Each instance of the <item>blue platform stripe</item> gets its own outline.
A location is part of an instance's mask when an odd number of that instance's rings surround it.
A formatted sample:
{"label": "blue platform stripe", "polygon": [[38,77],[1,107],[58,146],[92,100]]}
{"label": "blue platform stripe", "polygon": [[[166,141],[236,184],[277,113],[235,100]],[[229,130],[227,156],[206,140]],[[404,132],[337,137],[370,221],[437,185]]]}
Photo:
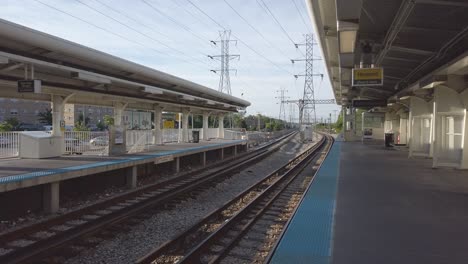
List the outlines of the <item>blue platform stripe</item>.
{"label": "blue platform stripe", "polygon": [[246,140],[234,140],[227,143],[222,143],[214,144],[203,146],[193,147],[182,149],[159,152],[147,153],[143,155],[133,156],[135,155],[129,155],[122,159],[98,162],[74,166],[40,171],[22,174],[0,177],[0,184],[4,184],[26,180],[41,177],[68,172],[76,171],[94,168],[120,164],[129,162],[134,161],[144,160],[148,160],[148,163],[152,159],[163,156],[171,155],[200,150],[208,148],[219,147],[230,144],[243,142]]}
{"label": "blue platform stripe", "polygon": [[308,263],[327,264],[331,262],[333,227],[337,187],[337,183],[339,172],[340,154],[341,142],[335,142],[330,152],[315,177],[285,232],[272,258],[270,263],[280,264],[299,263]]}

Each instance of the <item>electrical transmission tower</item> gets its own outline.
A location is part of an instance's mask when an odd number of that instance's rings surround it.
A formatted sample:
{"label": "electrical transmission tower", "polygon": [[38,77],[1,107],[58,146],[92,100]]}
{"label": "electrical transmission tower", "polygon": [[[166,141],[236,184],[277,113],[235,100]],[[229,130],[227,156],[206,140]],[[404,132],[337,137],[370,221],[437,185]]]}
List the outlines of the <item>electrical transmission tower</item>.
{"label": "electrical transmission tower", "polygon": [[305,58],[301,59],[291,59],[292,63],[295,63],[297,61],[305,61],[305,74],[298,74],[293,77],[297,78],[300,76],[304,76],[305,78],[303,97],[302,99],[298,100],[299,112],[299,124],[301,125],[305,123],[309,124],[316,123],[316,111],[315,106],[314,83],[314,76],[320,76],[323,80],[323,74],[317,74],[313,72],[314,65],[314,61],[320,58],[314,58],[313,46],[317,44],[313,40],[313,34],[306,34],[305,36],[306,42],[301,44],[295,44],[296,48],[300,46],[306,46],[306,54]]}
{"label": "electrical transmission tower", "polygon": [[285,100],[290,97],[286,97],[285,95],[285,92],[287,92],[288,91],[282,88],[279,90],[277,90],[277,93],[279,93],[279,96],[274,97],[280,100],[280,103],[279,120],[282,120],[287,121],[286,117]]}
{"label": "electrical transmission tower", "polygon": [[220,70],[220,78],[218,91],[224,93],[231,95],[230,71],[237,71],[234,69],[230,69],[229,61],[236,58],[240,59],[240,55],[229,55],[229,46],[230,42],[235,42],[237,46],[237,40],[230,40],[231,31],[229,30],[219,31],[220,40],[214,41],[210,41],[215,45],[220,44],[221,51],[221,55],[208,55],[209,58],[219,60],[221,63],[221,68],[217,70],[210,70],[215,73]]}

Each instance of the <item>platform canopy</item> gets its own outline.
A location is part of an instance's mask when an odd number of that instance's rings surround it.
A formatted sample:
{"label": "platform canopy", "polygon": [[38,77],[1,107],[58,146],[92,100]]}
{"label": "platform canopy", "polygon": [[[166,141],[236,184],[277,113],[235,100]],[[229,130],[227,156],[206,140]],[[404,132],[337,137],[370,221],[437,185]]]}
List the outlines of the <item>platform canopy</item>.
{"label": "platform canopy", "polygon": [[[113,106],[115,102],[128,103],[128,108],[144,110],[152,110],[156,104],[164,108],[164,111],[181,111],[189,108],[194,112],[206,110],[224,112],[233,112],[251,105],[247,101],[217,91],[181,78],[104,53],[79,44],[0,19],[0,97],[21,98],[26,99],[51,101],[51,95],[60,95],[67,96],[69,103],[104,106]],[[17,82],[26,78],[42,80],[42,88],[40,93],[18,93]]]}
{"label": "platform canopy", "polygon": [[[467,16],[468,4],[467,0],[367,0],[307,0],[309,13],[318,34],[318,41],[323,51],[324,58],[336,100],[339,104],[350,105],[353,99],[385,100],[390,101],[410,93],[428,100],[432,95],[432,86],[440,84],[447,80],[447,75],[458,75],[463,79],[468,73],[468,20]],[[362,67],[383,67],[383,85],[356,86],[352,84],[352,69]]]}

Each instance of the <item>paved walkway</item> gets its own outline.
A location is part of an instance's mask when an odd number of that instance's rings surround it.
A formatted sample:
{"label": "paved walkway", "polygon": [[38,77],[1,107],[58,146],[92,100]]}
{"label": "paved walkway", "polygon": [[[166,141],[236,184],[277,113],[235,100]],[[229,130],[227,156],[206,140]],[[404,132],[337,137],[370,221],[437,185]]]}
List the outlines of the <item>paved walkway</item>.
{"label": "paved walkway", "polygon": [[389,150],[384,148],[383,144],[371,145],[358,142],[337,142],[312,184],[281,241],[271,263],[377,264],[413,264],[417,263],[432,264],[468,264],[468,171],[449,169],[432,169],[432,159],[408,159],[408,153],[405,148]]}

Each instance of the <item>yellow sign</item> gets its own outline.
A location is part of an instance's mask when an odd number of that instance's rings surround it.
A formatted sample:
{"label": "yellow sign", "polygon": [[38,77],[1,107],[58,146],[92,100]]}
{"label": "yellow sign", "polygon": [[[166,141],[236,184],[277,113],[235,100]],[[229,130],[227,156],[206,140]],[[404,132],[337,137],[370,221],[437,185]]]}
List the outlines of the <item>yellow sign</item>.
{"label": "yellow sign", "polygon": [[352,74],[352,86],[364,86],[379,85],[383,85],[383,69],[381,68],[363,68],[361,69],[353,69]]}
{"label": "yellow sign", "polygon": [[172,121],[165,120],[163,123],[163,127],[164,129],[175,128],[175,122],[171,120]]}

